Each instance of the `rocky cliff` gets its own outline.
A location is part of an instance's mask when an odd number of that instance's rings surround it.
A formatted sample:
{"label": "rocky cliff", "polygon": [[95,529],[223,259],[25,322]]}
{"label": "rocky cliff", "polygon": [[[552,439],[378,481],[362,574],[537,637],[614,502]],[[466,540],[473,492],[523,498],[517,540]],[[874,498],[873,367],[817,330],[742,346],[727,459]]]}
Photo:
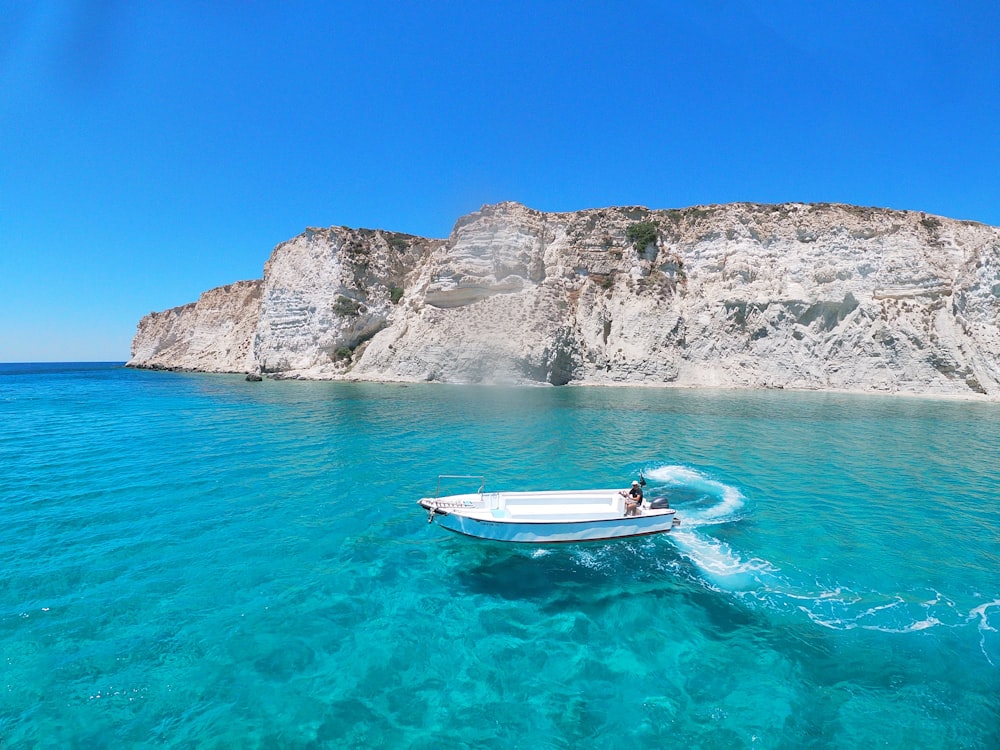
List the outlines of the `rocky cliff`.
{"label": "rocky cliff", "polygon": [[736,204],[665,210],[625,207],[552,214],[504,202],[459,219],[447,241],[376,230],[312,229],[274,248],[261,281],[240,283],[207,292],[196,303],[142,318],[133,345],[131,366],[239,372],[257,370],[270,377],[415,381],[618,384],[835,389],[1000,397],[1000,228],[917,213],[826,204]]}
{"label": "rocky cliff", "polygon": [[153,312],[143,318],[133,341],[129,366],[157,369],[175,369],[211,372],[246,372],[257,368],[252,346],[261,311],[261,282],[256,280],[239,282],[204,292],[196,302],[159,313]]}

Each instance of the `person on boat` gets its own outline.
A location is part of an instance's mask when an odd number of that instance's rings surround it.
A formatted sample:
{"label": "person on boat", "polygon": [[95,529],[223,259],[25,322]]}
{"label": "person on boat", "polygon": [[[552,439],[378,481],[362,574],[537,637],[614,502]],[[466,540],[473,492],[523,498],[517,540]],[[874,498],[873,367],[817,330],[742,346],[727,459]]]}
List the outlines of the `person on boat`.
{"label": "person on boat", "polygon": [[639,481],[633,481],[630,490],[620,492],[625,498],[625,516],[631,516],[640,514],[640,507],[643,500],[643,492]]}

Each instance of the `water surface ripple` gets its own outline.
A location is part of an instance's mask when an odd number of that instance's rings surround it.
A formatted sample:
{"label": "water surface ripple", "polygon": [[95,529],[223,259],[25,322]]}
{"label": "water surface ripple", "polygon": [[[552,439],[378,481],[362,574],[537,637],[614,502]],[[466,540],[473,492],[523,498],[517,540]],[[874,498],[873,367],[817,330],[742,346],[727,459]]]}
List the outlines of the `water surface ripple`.
{"label": "water surface ripple", "polygon": [[[989,404],[820,394],[584,388],[499,388],[244,381],[237,377],[130,371],[115,365],[0,365],[0,745],[6,747],[599,748],[995,748],[1000,746],[1000,408]],[[437,474],[485,474],[492,490],[623,486],[642,471],[651,493],[669,495],[684,524],[669,536],[546,548],[475,542],[427,524],[414,500],[435,491]]]}

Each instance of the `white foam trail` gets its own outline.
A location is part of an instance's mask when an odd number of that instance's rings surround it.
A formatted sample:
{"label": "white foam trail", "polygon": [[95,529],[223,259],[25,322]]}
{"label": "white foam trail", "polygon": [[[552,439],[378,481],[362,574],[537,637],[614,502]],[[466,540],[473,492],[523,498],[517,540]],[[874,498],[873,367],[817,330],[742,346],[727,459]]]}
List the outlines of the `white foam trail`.
{"label": "white foam trail", "polygon": [[673,530],[670,536],[681,554],[693,563],[707,579],[723,590],[740,591],[773,583],[777,569],[767,561],[759,558],[744,558],[723,542],[689,529],[735,520],[737,513],[745,504],[745,498],[737,488],[711,478],[696,469],[679,465],[664,465],[646,469],[643,473],[648,480],[664,488],[682,490],[696,500],[692,503],[672,503],[672,507],[680,507],[682,526]]}
{"label": "white foam trail", "polygon": [[693,481],[698,481],[704,478],[704,475],[697,471],[681,465],[665,465],[652,468],[648,468],[643,471],[643,475],[647,478],[663,484],[687,484]]}
{"label": "white foam trail", "polygon": [[685,523],[695,526],[734,520],[738,511],[745,505],[745,498],[737,488],[713,479],[694,469],[678,465],[667,465],[649,469],[644,472],[644,476],[665,487],[682,488],[689,492],[699,494],[715,503],[707,507],[685,508]]}
{"label": "white foam trail", "polygon": [[767,561],[756,557],[745,559],[735,552],[728,544],[692,531],[683,530],[679,527],[671,532],[673,542],[682,555],[694,563],[709,580],[724,590],[735,592],[762,586],[772,586],[778,583],[777,577],[778,569]]}
{"label": "white foam trail", "polygon": [[1000,638],[988,634],[997,634],[1000,630],[996,627],[990,624],[988,610],[993,607],[1000,609],[1000,599],[998,599],[981,605],[972,609],[969,614],[969,620],[979,618],[978,628],[980,635],[980,647],[982,652],[991,666],[997,666],[997,664],[990,655],[987,641],[996,644],[995,651],[1000,652]]}
{"label": "white foam trail", "polygon": [[980,628],[986,630],[999,633],[998,629],[989,624],[987,610],[993,607],[1000,608],[1000,599],[998,599],[981,605],[972,609],[969,614],[971,619],[980,618]]}
{"label": "white foam trail", "polygon": [[666,489],[669,497],[671,488],[676,490],[677,501],[670,504],[678,510],[683,525],[667,535],[681,555],[696,567],[704,581],[714,589],[779,610],[802,612],[816,625],[835,630],[867,629],[888,633],[912,633],[940,626],[956,628],[978,619],[981,650],[990,664],[996,666],[1000,645],[1000,623],[990,611],[1000,614],[1000,599],[985,603],[965,614],[954,602],[935,591],[923,600],[915,600],[911,593],[889,595],[877,592],[858,592],[816,581],[810,586],[797,585],[770,561],[744,554],[701,530],[705,527],[738,520],[747,500],[737,488],[711,478],[697,469],[678,465],[665,465],[647,468],[642,474],[652,483]]}

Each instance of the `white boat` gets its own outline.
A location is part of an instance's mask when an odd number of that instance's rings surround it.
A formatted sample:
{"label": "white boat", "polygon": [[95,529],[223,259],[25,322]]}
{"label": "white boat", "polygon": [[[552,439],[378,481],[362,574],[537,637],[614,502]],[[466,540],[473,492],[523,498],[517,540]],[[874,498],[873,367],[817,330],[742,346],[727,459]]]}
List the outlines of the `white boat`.
{"label": "white boat", "polygon": [[[675,510],[667,507],[653,507],[645,501],[635,515],[625,516],[625,496],[621,489],[496,492],[485,492],[485,482],[482,477],[474,477],[482,480],[478,492],[419,499],[418,504],[428,511],[428,523],[435,522],[446,529],[470,536],[490,540],[539,544],[606,540],[639,536],[666,532],[680,523],[675,516]],[[473,477],[441,476],[440,479],[469,479]]]}

